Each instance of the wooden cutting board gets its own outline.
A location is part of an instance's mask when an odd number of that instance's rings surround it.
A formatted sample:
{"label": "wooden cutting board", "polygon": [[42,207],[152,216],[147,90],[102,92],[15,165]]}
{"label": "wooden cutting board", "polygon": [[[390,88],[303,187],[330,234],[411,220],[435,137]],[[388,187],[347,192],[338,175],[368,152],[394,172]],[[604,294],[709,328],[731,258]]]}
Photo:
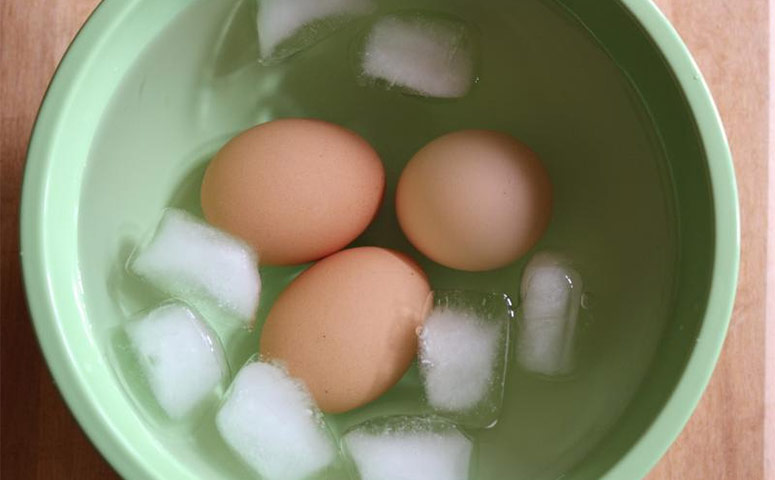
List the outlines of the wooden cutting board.
{"label": "wooden cutting board", "polygon": [[[775,4],[767,0],[656,0],[689,46],[712,89],[727,130],[736,164],[742,219],[742,257],[738,295],[731,327],[718,367],[700,405],[682,435],[648,478],[672,480],[775,480],[775,325],[766,330],[768,241],[772,250],[775,244],[768,232],[768,205],[775,205],[775,181],[770,181],[771,154],[768,99],[773,75],[769,75],[770,13]],[[104,479],[116,476],[83,435],[62,401],[38,350],[24,300],[18,254],[18,203],[27,142],[42,95],[67,46],[98,0],[0,0],[0,158],[2,162],[2,231],[0,285],[2,296],[0,316],[1,366],[2,478],[15,480],[36,479]],[[765,370],[765,346],[769,341],[769,368]],[[775,311],[775,295],[770,295],[771,312]],[[771,261],[772,280],[775,285],[775,261]],[[765,451],[772,453],[765,463]]]}

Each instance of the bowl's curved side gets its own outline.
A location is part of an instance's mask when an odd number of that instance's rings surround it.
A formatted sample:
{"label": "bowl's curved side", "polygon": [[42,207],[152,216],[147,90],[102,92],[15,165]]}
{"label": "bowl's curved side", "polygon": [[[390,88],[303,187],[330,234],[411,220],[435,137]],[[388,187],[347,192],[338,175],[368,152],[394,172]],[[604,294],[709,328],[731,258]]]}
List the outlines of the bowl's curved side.
{"label": "bowl's curved side", "polygon": [[684,94],[695,121],[706,156],[714,215],[714,245],[711,282],[705,314],[692,352],[679,382],[655,420],[635,444],[604,476],[604,480],[642,478],[656,464],[684,427],[699,401],[710,379],[721,351],[734,304],[739,264],[740,241],[738,200],[733,162],[721,120],[708,87],[690,53],[678,34],[662,13],[651,0],[621,0],[660,51]]}
{"label": "bowl's curved side", "polygon": [[[131,407],[119,386],[111,380],[105,359],[92,336],[71,333],[91,331],[84,312],[84,293],[77,272],[77,230],[73,227],[79,214],[70,207],[77,204],[89,147],[89,141],[100,120],[101,109],[133,61],[164,25],[190,3],[186,0],[167,0],[160,2],[105,0],[82,29],[59,67],[40,112],[30,144],[21,203],[21,237],[23,269],[30,310],[44,355],[67,403],[90,438],[121,475],[130,478],[191,478],[188,472],[144,426],[130,418],[117,418],[109,412]],[[684,372],[661,412],[628,452],[605,473],[605,480],[641,478],[652,467],[683,427],[697,403],[709,379],[723,343],[733,303],[739,258],[739,228],[734,173],[721,122],[705,83],[684,44],[656,7],[648,0],[620,0],[663,54],[689,104],[706,154],[713,209],[715,213],[713,261],[709,300],[696,343]],[[100,88],[84,88],[85,77]],[[54,162],[63,156],[72,161]]]}
{"label": "bowl's curved side", "polygon": [[[173,457],[151,469],[147,459],[164,451],[158,441],[142,426],[128,418],[118,418],[94,401],[99,397],[112,406],[127,404],[125,396],[112,379],[101,349],[94,347],[94,337],[81,333],[90,331],[83,310],[83,291],[77,268],[77,211],[72,210],[80,194],[81,171],[85,166],[90,146],[88,141],[97,127],[102,110],[133,60],[153,38],[188,2],[181,0],[150,2],[106,0],[97,7],[70,46],[55,74],[39,111],[29,146],[23,184],[20,212],[21,255],[27,302],[41,349],[58,387],[70,409],[92,442],[119,473],[126,478],[188,478],[185,471]],[[84,87],[84,78],[89,78],[89,88]],[[80,335],[67,335],[77,329]],[[67,158],[67,162],[53,160]]]}

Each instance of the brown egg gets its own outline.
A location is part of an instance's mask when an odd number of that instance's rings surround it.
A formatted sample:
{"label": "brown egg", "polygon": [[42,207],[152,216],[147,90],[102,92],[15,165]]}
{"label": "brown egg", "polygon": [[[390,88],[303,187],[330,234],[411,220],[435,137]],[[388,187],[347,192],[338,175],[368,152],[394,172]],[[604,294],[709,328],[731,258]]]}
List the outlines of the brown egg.
{"label": "brown egg", "polygon": [[257,250],[262,264],[296,264],[319,259],[343,248],[360,234],[376,215],[384,190],[385,178],[383,166],[377,154],[367,142],[355,133],[340,126],[319,120],[294,118],[277,120],[256,126],[235,137],[221,149],[206,170],[201,191],[201,202],[205,217],[211,223],[244,239]]}
{"label": "brown egg", "polygon": [[431,142],[414,155],[403,171],[396,191],[396,211],[401,228],[412,244],[429,258],[448,267],[470,271],[481,271],[505,266],[525,253],[537,242],[549,224],[552,208],[552,187],[547,173],[536,154],[525,145],[505,133],[482,130],[464,130],[445,135]]}
{"label": "brown egg", "polygon": [[282,293],[273,306],[261,333],[260,348],[262,356],[284,362],[292,375],[303,380],[322,410],[328,412],[342,412],[355,408],[375,399],[396,383],[406,371],[416,354],[416,330],[422,320],[422,310],[430,292],[426,276],[418,265],[401,253],[377,247],[361,247],[341,251],[320,261],[297,277]]}

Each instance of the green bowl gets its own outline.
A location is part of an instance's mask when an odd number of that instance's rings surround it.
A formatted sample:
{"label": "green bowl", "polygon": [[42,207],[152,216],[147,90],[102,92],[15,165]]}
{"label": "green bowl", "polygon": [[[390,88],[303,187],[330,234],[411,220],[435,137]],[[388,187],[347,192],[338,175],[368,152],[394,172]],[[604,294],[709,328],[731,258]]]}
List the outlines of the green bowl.
{"label": "green bowl", "polygon": [[[379,12],[421,8],[461,16],[476,26],[480,50],[478,83],[466,98],[455,101],[434,101],[361,85],[352,71],[352,48],[371,18],[358,21],[282,64],[258,65],[252,0],[106,0],[99,6],[71,46],[52,83],[40,113],[30,147],[22,199],[22,257],[29,304],[43,352],[68,405],[97,447],[122,475],[134,479],[242,478],[247,473],[215,433],[211,418],[176,426],[159,419],[146,389],[129,374],[117,332],[129,316],[163,299],[124,271],[125,260],[168,205],[199,213],[199,184],[207,161],[234,132],[279,116],[310,116],[330,120],[358,131],[374,145],[386,163],[388,197],[375,223],[354,243],[396,247],[417,257],[436,288],[461,288],[517,294],[524,259],[497,271],[474,274],[446,269],[420,256],[400,234],[391,201],[397,177],[411,154],[438,135],[461,128],[490,128],[508,131],[533,147],[543,158],[555,187],[555,215],[537,249],[561,250],[576,261],[587,288],[575,375],[560,380],[531,376],[511,362],[503,411],[495,428],[470,432],[480,445],[472,480],[535,479],[632,479],[642,477],[670,445],[690,415],[708,381],[722,345],[734,298],[739,252],[738,212],[733,169],[723,130],[706,85],[678,35],[650,1],[524,0],[384,0]],[[220,330],[234,370],[255,351],[261,324],[275,296],[303,267],[261,268],[266,287],[255,333]],[[329,419],[337,432],[359,420],[417,400],[417,371],[413,367],[397,387],[374,405]]]}

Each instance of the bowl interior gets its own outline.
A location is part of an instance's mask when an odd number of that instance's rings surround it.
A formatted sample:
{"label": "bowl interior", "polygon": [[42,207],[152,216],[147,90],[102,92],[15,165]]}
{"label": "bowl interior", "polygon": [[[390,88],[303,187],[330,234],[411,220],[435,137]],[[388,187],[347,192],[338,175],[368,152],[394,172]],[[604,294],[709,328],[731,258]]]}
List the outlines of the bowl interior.
{"label": "bowl interior", "polygon": [[[164,207],[177,206],[199,215],[199,186],[207,161],[235,132],[276,117],[312,116],[348,126],[369,140],[384,160],[388,182],[385,202],[376,221],[354,244],[395,247],[416,257],[429,274],[433,287],[506,292],[516,299],[525,259],[497,271],[479,273],[456,272],[428,261],[408,244],[398,228],[392,201],[397,178],[412,153],[438,135],[464,127],[506,130],[531,146],[543,158],[556,190],[552,225],[535,250],[560,250],[573,258],[584,277],[588,308],[583,311],[576,375],[558,382],[527,375],[511,364],[502,418],[494,428],[470,432],[479,445],[473,480],[600,478],[633,446],[653,422],[683,375],[704,317],[713,273],[714,211],[707,157],[692,111],[672,71],[649,36],[624,4],[568,0],[478,1],[470,0],[388,0],[380,2],[379,13],[416,8],[458,15],[476,26],[480,50],[478,82],[468,97],[454,101],[433,101],[360,85],[354,75],[352,48],[370,20],[359,21],[281,64],[268,67],[256,63],[255,5],[251,0],[105,1],[91,22],[102,26],[84,30],[61,73],[50,94],[62,112],[49,121],[58,128],[42,148],[48,155],[44,170],[40,262],[46,266],[53,327],[38,327],[45,351],[60,349],[69,360],[61,367],[70,381],[68,399],[99,446],[124,474],[152,474],[157,478],[238,478],[248,474],[219,438],[210,417],[194,423],[173,426],[161,418],[142,383],[134,378],[118,333],[128,317],[164,299],[123,269],[129,254],[157,222]],[[233,372],[256,351],[260,327],[275,297],[304,267],[261,267],[265,287],[255,332],[248,333],[220,326]],[[417,369],[413,367],[397,387],[372,405],[329,419],[337,432],[375,414],[419,410]],[[667,445],[658,445],[646,463],[652,462]]]}

